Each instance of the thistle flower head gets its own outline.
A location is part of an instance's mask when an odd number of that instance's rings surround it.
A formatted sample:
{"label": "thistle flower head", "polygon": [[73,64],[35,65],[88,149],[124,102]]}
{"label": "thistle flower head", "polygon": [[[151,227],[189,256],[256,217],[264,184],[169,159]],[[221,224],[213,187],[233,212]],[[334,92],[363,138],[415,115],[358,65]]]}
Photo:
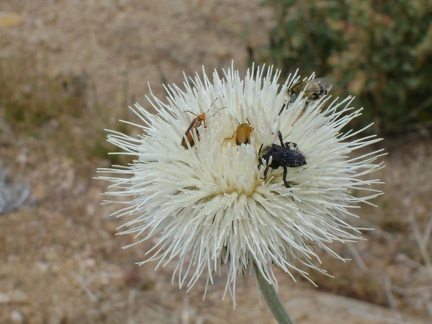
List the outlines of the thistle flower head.
{"label": "thistle flower head", "polygon": [[[332,242],[349,242],[361,239],[360,231],[346,222],[347,216],[354,216],[350,209],[379,195],[380,191],[370,188],[378,179],[364,179],[364,176],[382,167],[377,161],[381,153],[376,151],[362,155],[350,156],[352,152],[379,141],[375,136],[359,137],[360,131],[343,133],[342,128],[361,114],[361,110],[350,107],[353,98],[330,102],[329,96],[311,101],[301,94],[292,101],[286,96],[288,88],[298,79],[291,75],[281,86],[279,82],[280,72],[258,68],[249,70],[244,78],[231,67],[220,75],[215,71],[210,79],[203,70],[203,76],[187,77],[183,89],[174,85],[167,87],[167,101],[163,102],[152,94],[147,99],[155,114],[137,104],[132,109],[142,122],[142,134],[137,138],[113,131],[108,136],[108,141],[119,147],[127,154],[135,155],[137,159],[127,167],[115,167],[98,170],[105,174],[114,174],[99,177],[112,182],[106,195],[128,197],[127,205],[115,214],[127,219],[119,234],[135,234],[138,243],[156,237],[158,243],[148,252],[149,258],[139,264],[155,261],[162,266],[174,261],[176,265],[173,278],[178,278],[179,286],[192,287],[200,277],[206,278],[206,287],[213,282],[213,276],[225,270],[227,274],[226,289],[234,297],[237,276],[255,271],[253,265],[267,281],[277,287],[273,266],[278,267],[293,277],[292,273],[297,272],[307,278],[309,269],[326,272],[317,266],[320,260],[314,249],[321,249],[340,259],[327,245]],[[289,158],[300,154],[305,162],[294,164]]]}

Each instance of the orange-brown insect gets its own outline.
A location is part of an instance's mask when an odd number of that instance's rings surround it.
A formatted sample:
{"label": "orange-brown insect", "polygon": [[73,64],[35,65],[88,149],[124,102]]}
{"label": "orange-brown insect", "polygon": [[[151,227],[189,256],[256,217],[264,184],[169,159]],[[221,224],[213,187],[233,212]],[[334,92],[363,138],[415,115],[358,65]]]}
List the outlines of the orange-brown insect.
{"label": "orange-brown insect", "polygon": [[193,111],[188,111],[196,116],[192,121],[191,123],[185,132],[185,133],[182,139],[181,144],[185,149],[189,148],[186,142],[186,138],[191,148],[192,147],[196,144],[195,143],[193,136],[193,132],[195,131],[196,133],[196,137],[199,142],[200,138],[200,135],[198,129],[201,125],[203,122],[204,128],[208,127],[206,125],[206,114],[204,113],[198,115],[192,112]]}
{"label": "orange-brown insect", "polygon": [[254,129],[255,128],[251,127],[249,122],[247,119],[248,123],[243,123],[238,126],[236,130],[231,137],[225,139],[231,139],[236,135],[235,139],[237,145],[246,144],[250,144],[250,140],[251,134]]}

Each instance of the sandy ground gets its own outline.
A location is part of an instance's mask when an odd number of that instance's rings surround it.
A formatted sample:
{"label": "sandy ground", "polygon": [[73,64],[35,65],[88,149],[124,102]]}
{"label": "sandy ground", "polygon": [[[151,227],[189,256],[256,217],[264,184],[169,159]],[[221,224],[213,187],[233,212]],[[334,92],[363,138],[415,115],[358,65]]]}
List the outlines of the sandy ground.
{"label": "sandy ground", "polygon": [[[142,259],[151,242],[134,249],[122,250],[121,246],[131,242],[131,238],[114,236],[115,228],[121,224],[118,220],[106,217],[114,208],[99,206],[105,184],[92,180],[96,166],[90,160],[78,164],[65,154],[54,139],[41,143],[34,138],[3,132],[1,139],[0,153],[5,165],[31,183],[36,204],[0,217],[0,323],[275,323],[265,305],[260,306],[254,278],[239,282],[237,293],[237,308],[233,310],[230,297],[221,302],[224,286],[223,277],[210,288],[206,300],[202,302],[203,282],[188,293],[171,284],[171,266],[155,271],[152,266],[138,267],[133,262]],[[246,44],[258,45],[264,41],[269,24],[269,12],[259,6],[260,1],[167,1],[126,1],[47,1],[2,0],[0,4],[0,59],[13,57],[24,53],[51,77],[65,83],[67,90],[83,94],[86,108],[103,107],[101,117],[108,126],[125,115],[126,106],[133,101],[144,103],[150,81],[154,94],[163,96],[162,82],[182,84],[184,73],[193,74],[205,65],[208,70],[229,66],[233,59],[237,68],[244,70],[246,66]],[[409,289],[412,282],[419,281],[421,299],[415,292],[407,301],[384,291],[382,299],[367,291],[361,299],[388,306],[384,307],[323,292],[304,282],[295,283],[284,274],[279,273],[282,298],[297,323],[398,323],[402,318],[407,323],[427,323],[427,304],[432,309],[432,289],[428,269],[393,260],[406,255],[398,248],[413,237],[398,237],[397,245],[379,226],[385,223],[386,211],[383,207],[379,210],[366,209],[364,213],[376,218],[373,224],[365,223],[379,228],[355,249],[368,268],[357,270],[355,279],[343,275],[349,268],[341,268],[335,279],[326,279],[320,290],[340,292],[353,290],[369,281],[400,277],[400,289]],[[389,180],[386,188],[393,194],[377,203],[399,210],[423,217],[432,210],[430,199],[430,172],[423,173],[422,179],[414,179],[408,175],[430,168],[431,145],[427,142],[411,146],[404,145],[387,159],[387,168],[378,176]],[[395,254],[391,262],[385,257],[390,253]],[[416,159],[406,159],[406,151]],[[324,258],[322,262],[334,262]]]}

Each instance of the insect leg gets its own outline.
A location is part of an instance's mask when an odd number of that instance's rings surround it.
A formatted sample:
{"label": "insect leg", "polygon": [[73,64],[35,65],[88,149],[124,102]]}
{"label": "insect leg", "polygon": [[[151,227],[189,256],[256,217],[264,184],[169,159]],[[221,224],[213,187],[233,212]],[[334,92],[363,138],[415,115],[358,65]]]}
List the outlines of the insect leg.
{"label": "insect leg", "polygon": [[263,174],[264,176],[265,177],[261,178],[265,180],[267,176],[268,171],[270,167],[271,166],[267,166],[265,170],[264,169],[264,174]]}
{"label": "insect leg", "polygon": [[226,140],[232,139],[237,132],[236,130],[231,137],[223,139]]}
{"label": "insect leg", "polygon": [[278,137],[280,141],[281,145],[281,146],[285,147],[284,146],[282,135],[280,131],[278,131]]}
{"label": "insect leg", "polygon": [[260,156],[263,145],[264,144],[261,144],[258,154],[258,161],[259,159],[258,169],[260,169],[260,167],[262,164],[261,156]]}
{"label": "insect leg", "polygon": [[288,183],[286,179],[288,170],[289,169],[285,166],[283,166],[284,171],[283,174],[283,180],[286,187],[287,188],[291,188],[291,187]]}
{"label": "insect leg", "polygon": [[278,116],[280,116],[282,112],[286,107],[287,105],[287,101],[285,101],[280,110],[278,114]]}

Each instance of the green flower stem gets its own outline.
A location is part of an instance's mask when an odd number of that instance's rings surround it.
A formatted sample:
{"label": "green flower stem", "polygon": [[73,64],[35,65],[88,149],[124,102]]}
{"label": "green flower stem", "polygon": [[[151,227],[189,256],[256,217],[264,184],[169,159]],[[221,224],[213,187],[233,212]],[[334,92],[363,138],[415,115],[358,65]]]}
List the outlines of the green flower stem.
{"label": "green flower stem", "polygon": [[266,301],[266,302],[278,323],[281,324],[292,324],[294,323],[284,308],[277,292],[273,285],[270,284],[261,274],[258,268],[254,262],[254,267],[256,275],[259,285],[259,287]]}

